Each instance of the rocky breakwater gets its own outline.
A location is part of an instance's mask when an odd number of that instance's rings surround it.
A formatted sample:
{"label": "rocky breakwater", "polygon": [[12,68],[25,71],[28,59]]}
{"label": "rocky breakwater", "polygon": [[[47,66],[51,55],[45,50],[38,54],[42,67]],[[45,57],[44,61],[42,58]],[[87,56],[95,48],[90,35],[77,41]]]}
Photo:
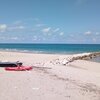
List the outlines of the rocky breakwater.
{"label": "rocky breakwater", "polygon": [[93,58],[98,57],[100,56],[100,52],[93,52],[91,53],[87,53],[75,54],[64,57],[65,58],[62,57],[55,59],[52,61],[50,62],[55,65],[56,64],[58,64],[67,65],[67,64],[72,62],[76,60],[88,60]]}

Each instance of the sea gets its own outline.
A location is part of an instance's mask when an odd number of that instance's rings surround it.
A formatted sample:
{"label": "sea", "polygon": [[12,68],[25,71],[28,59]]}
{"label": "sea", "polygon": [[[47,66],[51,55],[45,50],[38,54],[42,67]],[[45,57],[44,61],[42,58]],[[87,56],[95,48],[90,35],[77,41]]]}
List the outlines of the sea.
{"label": "sea", "polygon": [[[96,52],[100,52],[100,44],[35,44],[29,43],[25,44],[24,42],[24,44],[20,43],[1,43],[0,46],[0,50],[7,51],[13,51],[18,52],[16,51],[21,52],[34,53],[38,53],[53,54],[76,54],[81,53]],[[97,59],[99,59],[99,62],[100,60],[99,58],[100,58],[100,57]]]}
{"label": "sea", "polygon": [[11,51],[27,52],[39,53],[43,53],[56,54],[72,54],[79,53],[94,52],[100,52],[100,44],[24,44],[18,43],[20,44],[13,43],[11,44],[5,43],[1,44],[0,45],[0,50]]}

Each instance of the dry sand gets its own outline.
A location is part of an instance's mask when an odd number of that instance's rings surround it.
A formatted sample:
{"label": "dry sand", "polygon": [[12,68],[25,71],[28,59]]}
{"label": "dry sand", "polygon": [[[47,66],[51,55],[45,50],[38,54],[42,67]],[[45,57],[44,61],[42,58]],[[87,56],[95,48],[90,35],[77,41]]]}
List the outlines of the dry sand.
{"label": "dry sand", "polygon": [[100,100],[100,63],[86,61],[82,60],[78,60],[70,63],[68,65],[64,66],[60,64],[52,64],[52,61],[55,59],[67,57],[69,55],[62,55],[42,54],[38,54],[26,53],[8,52],[0,51],[0,61],[19,61],[23,62],[23,65],[33,66],[33,70],[29,71],[20,71],[14,72],[16,71],[9,72],[11,71],[5,71],[4,68],[0,68],[0,100]]}

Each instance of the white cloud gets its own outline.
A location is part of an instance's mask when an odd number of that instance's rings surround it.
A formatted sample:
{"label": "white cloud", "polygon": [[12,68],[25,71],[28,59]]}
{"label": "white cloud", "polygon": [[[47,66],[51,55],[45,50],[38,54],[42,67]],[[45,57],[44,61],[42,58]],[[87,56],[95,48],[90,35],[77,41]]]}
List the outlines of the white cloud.
{"label": "white cloud", "polygon": [[40,27],[44,26],[44,24],[37,24],[36,27]]}
{"label": "white cloud", "polygon": [[5,32],[7,28],[7,25],[5,24],[0,24],[0,32]]}
{"label": "white cloud", "polygon": [[18,20],[13,23],[16,25],[18,25],[22,23],[22,21],[20,20]]}
{"label": "white cloud", "polygon": [[10,31],[22,29],[26,28],[25,27],[21,25],[17,26],[13,26],[8,28]]}
{"label": "white cloud", "polygon": [[83,34],[87,35],[91,35],[93,33],[90,31],[88,31]]}
{"label": "white cloud", "polygon": [[99,35],[100,33],[99,32],[94,33],[97,35]]}
{"label": "white cloud", "polygon": [[62,32],[58,34],[61,36],[64,35],[64,32]]}
{"label": "white cloud", "polygon": [[70,34],[70,37],[74,37],[74,35],[72,34]]}
{"label": "white cloud", "polygon": [[97,41],[96,38],[91,39],[94,41],[92,42],[96,42]]}
{"label": "white cloud", "polygon": [[42,40],[45,41],[47,39],[43,37]]}
{"label": "white cloud", "polygon": [[39,21],[39,18],[30,18],[36,21]]}
{"label": "white cloud", "polygon": [[19,26],[16,28],[20,29],[24,29],[26,27],[22,26]]}
{"label": "white cloud", "polygon": [[12,37],[8,39],[14,40],[18,40],[18,37]]}
{"label": "white cloud", "polygon": [[57,28],[52,32],[56,32],[60,30],[61,29]]}
{"label": "white cloud", "polygon": [[44,28],[42,31],[42,32],[47,33],[51,30],[51,27],[47,27],[49,28]]}
{"label": "white cloud", "polygon": [[38,39],[37,36],[33,36],[32,40],[36,41]]}
{"label": "white cloud", "polygon": [[0,36],[0,39],[3,40],[18,40],[19,38],[18,37],[10,36]]}

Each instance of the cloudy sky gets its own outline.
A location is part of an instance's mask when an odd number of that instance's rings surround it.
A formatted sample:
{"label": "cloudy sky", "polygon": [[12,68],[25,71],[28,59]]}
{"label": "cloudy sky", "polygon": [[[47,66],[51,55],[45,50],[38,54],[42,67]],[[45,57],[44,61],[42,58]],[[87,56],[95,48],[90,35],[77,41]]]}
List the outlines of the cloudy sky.
{"label": "cloudy sky", "polygon": [[99,43],[100,45],[100,0],[0,0],[0,43],[90,43]]}

